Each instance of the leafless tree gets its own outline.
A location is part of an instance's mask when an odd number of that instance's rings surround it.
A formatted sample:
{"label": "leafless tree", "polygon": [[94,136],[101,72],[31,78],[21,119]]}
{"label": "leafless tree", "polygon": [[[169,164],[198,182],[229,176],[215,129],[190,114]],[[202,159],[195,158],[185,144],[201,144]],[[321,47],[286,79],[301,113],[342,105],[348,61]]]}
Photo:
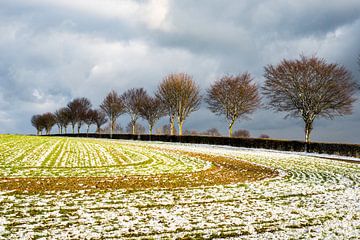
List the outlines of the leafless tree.
{"label": "leafless tree", "polygon": [[186,129],[183,133],[184,135],[193,136],[197,136],[201,135],[198,131],[194,130],[192,130]]}
{"label": "leafless tree", "polygon": [[37,131],[37,135],[42,135],[42,132],[45,127],[45,124],[41,115],[34,115],[33,117],[32,115],[31,122],[32,126],[34,126],[35,127]]}
{"label": "leafless tree", "polygon": [[79,111],[78,129],[78,133],[80,133],[80,130],[83,123],[87,120],[89,111],[91,109],[92,105],[89,99],[85,98],[80,98]]}
{"label": "leafless tree", "polygon": [[56,123],[56,118],[54,114],[49,112],[47,113],[46,113],[42,115],[41,116],[42,120],[43,118],[44,127],[45,125],[46,134],[49,135],[50,135],[51,130],[52,128]]}
{"label": "leafless tree", "polygon": [[86,131],[88,135],[90,128],[90,126],[93,124],[95,124],[95,116],[96,118],[95,113],[96,115],[95,110],[91,109],[87,109],[89,110],[85,113],[83,120],[84,118],[84,122],[87,126],[87,127]]}
{"label": "leafless tree", "polygon": [[[156,133],[158,134],[169,135],[176,135],[177,133],[176,129],[174,128],[172,129],[170,125],[171,124],[166,124],[161,127],[162,128],[157,129]],[[173,130],[171,133],[171,129]]]}
{"label": "leafless tree", "polygon": [[77,98],[68,103],[67,106],[68,109],[70,114],[69,119],[72,126],[72,133],[74,133],[75,126],[77,123],[78,129],[78,133],[80,133],[80,130],[83,123],[86,117],[87,110],[88,111],[91,107],[91,103],[89,99],[82,97],[84,98]]}
{"label": "leafless tree", "polygon": [[105,113],[101,110],[94,110],[94,116],[93,120],[96,125],[97,129],[96,128],[96,133],[100,133],[101,131],[101,126],[105,124],[108,120],[106,117]]}
{"label": "leafless tree", "polygon": [[264,76],[266,80],[263,89],[263,94],[269,99],[268,107],[280,112],[288,112],[287,116],[296,117],[301,117],[305,124],[305,141],[310,143],[310,135],[315,118],[322,117],[332,119],[336,116],[349,115],[352,111],[352,105],[356,99],[354,95],[357,89],[357,85],[353,79],[351,74],[345,67],[334,64],[327,63],[326,60],[315,57],[308,57],[302,56],[297,60],[283,60],[278,66],[269,65],[265,67],[265,72]]}
{"label": "leafless tree", "polygon": [[100,107],[108,117],[110,121],[110,133],[111,137],[115,129],[116,125],[116,121],[121,114],[125,113],[125,109],[124,104],[120,96],[113,90],[105,97],[105,98],[100,106]]}
{"label": "leafless tree", "polygon": [[[111,134],[119,134],[124,132],[122,127],[116,122],[112,125],[109,121],[109,124],[105,125],[105,127],[100,129],[100,133]],[[111,130],[111,127],[113,127],[113,130]]]}
{"label": "leafless tree", "polygon": [[54,115],[56,120],[56,125],[57,125],[59,129],[59,133],[62,134],[64,129],[66,134],[67,125],[69,124],[69,117],[70,113],[68,108],[60,108],[60,109],[55,111]]}
{"label": "leafless tree", "polygon": [[248,115],[254,112],[260,105],[260,98],[257,85],[253,83],[253,79],[249,73],[245,73],[235,76],[225,76],[216,81],[210,87],[207,91],[207,94],[205,100],[211,112],[215,113],[217,115],[224,115],[228,121],[229,138],[232,136],[232,129],[235,122],[240,118],[248,118]]}
{"label": "leafless tree", "polygon": [[62,132],[62,127],[60,118],[61,118],[59,110],[57,110],[52,114],[54,114],[56,122],[56,124],[58,127],[58,133],[61,134]]}
{"label": "leafless tree", "polygon": [[69,125],[70,121],[70,113],[71,115],[69,108],[65,107],[64,107],[59,110],[59,120],[62,127],[62,131],[63,129],[65,134],[67,133],[67,126]]}
{"label": "leafless tree", "polygon": [[170,122],[171,134],[175,133],[174,132],[174,122],[176,116],[177,118],[179,132],[179,135],[182,135],[182,130],[184,122],[189,115],[193,112],[199,109],[201,101],[200,90],[198,85],[196,84],[191,76],[185,73],[168,74],[158,87],[156,95],[162,101],[165,106],[170,117]]}
{"label": "leafless tree", "polygon": [[250,136],[250,132],[248,130],[241,129],[234,131],[233,136],[234,137],[245,138],[249,138]]}
{"label": "leafless tree", "polygon": [[217,128],[211,128],[209,129],[204,132],[203,131],[203,135],[210,136],[221,136],[221,135]]}
{"label": "leafless tree", "polygon": [[135,123],[135,126],[133,122],[129,122],[129,123],[126,127],[126,131],[127,133],[136,134],[143,134],[145,133],[145,129],[141,124],[137,123]]}
{"label": "leafless tree", "polygon": [[157,92],[155,94],[157,98],[161,100],[163,106],[164,106],[165,110],[169,116],[169,130],[164,131],[164,128],[163,130],[163,134],[170,135],[174,135],[175,133],[175,124],[176,104],[176,100],[175,102],[176,95],[170,80],[166,78],[159,84]]}
{"label": "leafless tree", "polygon": [[128,90],[122,94],[121,98],[124,104],[125,111],[130,115],[130,123],[132,126],[132,134],[136,134],[136,122],[140,116],[141,112],[140,108],[142,103],[143,103],[143,99],[145,99],[147,95],[146,91],[142,88],[133,88]]}
{"label": "leafless tree", "polygon": [[153,132],[153,128],[156,122],[162,117],[166,115],[166,110],[160,99],[156,97],[152,97],[148,95],[145,95],[141,101],[140,108],[140,116],[148,122],[149,126],[149,134],[151,135]]}
{"label": "leafless tree", "polygon": [[267,139],[265,138],[270,138],[270,136],[266,134],[262,134],[258,137],[260,138]]}

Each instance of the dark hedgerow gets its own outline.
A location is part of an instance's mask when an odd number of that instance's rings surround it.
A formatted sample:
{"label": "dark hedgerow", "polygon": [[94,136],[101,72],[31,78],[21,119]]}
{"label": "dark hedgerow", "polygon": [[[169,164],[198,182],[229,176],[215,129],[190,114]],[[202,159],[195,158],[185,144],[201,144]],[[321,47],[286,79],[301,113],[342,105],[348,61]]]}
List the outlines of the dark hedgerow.
{"label": "dark hedgerow", "polygon": [[[360,157],[360,145],[358,144],[321,143],[315,142],[307,143],[300,141],[277,140],[271,139],[247,138],[211,137],[213,136],[188,136],[166,135],[152,135],[144,134],[140,135],[126,134],[113,134],[112,139],[136,140],[151,141],[176,142],[200,144],[220,145],[224,145],[237,147],[256,148],[270,149],[274,150],[304,152],[305,150],[305,144],[307,148],[307,152],[316,153],[321,153],[355,157]],[[110,134],[81,133],[79,134],[56,134],[51,136],[81,137],[102,138],[110,138]]]}

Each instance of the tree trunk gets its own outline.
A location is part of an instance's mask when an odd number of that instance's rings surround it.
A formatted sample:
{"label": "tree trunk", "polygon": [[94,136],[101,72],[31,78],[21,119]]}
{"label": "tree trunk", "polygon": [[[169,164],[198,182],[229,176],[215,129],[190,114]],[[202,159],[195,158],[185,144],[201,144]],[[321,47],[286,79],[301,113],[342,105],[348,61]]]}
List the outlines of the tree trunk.
{"label": "tree trunk", "polygon": [[135,126],[136,122],[132,122],[132,134],[135,135]]}
{"label": "tree trunk", "polygon": [[306,143],[310,143],[310,135],[313,128],[312,127],[312,122],[306,122],[305,125],[305,141]]}
{"label": "tree trunk", "polygon": [[174,130],[175,126],[174,128],[175,117],[173,113],[170,117],[170,135],[174,135],[175,130],[174,132]]}
{"label": "tree trunk", "polygon": [[64,133],[67,134],[67,127],[64,127]]}
{"label": "tree trunk", "polygon": [[87,129],[87,135],[89,132],[90,124],[89,126],[88,124]]}
{"label": "tree trunk", "polygon": [[112,119],[111,121],[110,134],[110,138],[112,138],[112,136],[114,129],[114,124],[115,120],[114,122],[115,119]]}
{"label": "tree trunk", "polygon": [[232,121],[229,125],[229,137],[231,138],[232,137],[233,129],[234,121]]}
{"label": "tree trunk", "polygon": [[305,150],[304,148],[305,152],[308,152],[308,145],[310,142],[310,135],[313,128],[312,126],[312,122],[305,122]]}
{"label": "tree trunk", "polygon": [[75,132],[75,124],[72,124],[72,134],[76,133]]}
{"label": "tree trunk", "polygon": [[78,126],[78,130],[77,131],[79,135],[80,133],[81,125],[79,123]]}
{"label": "tree trunk", "polygon": [[182,136],[183,124],[184,121],[180,121],[180,119],[178,124],[179,132],[179,136]]}
{"label": "tree trunk", "polygon": [[150,123],[149,126],[149,135],[152,135],[153,127]]}

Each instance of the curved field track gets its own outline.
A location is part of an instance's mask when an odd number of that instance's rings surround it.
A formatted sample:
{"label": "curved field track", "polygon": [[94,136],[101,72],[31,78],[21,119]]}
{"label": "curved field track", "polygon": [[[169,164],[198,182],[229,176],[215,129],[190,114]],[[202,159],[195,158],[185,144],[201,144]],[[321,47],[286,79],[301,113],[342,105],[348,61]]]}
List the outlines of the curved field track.
{"label": "curved field track", "polygon": [[[55,138],[31,138],[0,135],[0,154],[2,186],[8,186],[10,180],[22,181],[26,179],[31,187],[36,185],[35,180],[57,179],[60,185],[62,178],[69,180],[71,184],[85,186],[78,188],[49,188],[53,183],[41,190],[22,189],[21,191],[8,190],[4,187],[0,192],[0,239],[201,239],[359,239],[360,233],[360,164],[268,151],[216,146],[169,143],[158,143],[131,141],[117,141],[82,139],[70,140],[89,146],[88,152],[98,144],[114,154],[106,160],[102,160],[87,155],[69,147],[67,155],[70,160],[63,163],[52,157],[57,151],[55,146],[51,151],[51,144],[44,148],[49,142],[63,140]],[[140,183],[146,186],[150,182],[167,184],[174,180],[174,184],[147,188],[111,186],[102,187],[86,182],[80,182],[81,176],[102,181],[118,178],[122,174],[130,178],[148,179]],[[39,163],[35,157],[23,157],[36,154],[25,154],[30,148],[32,152],[45,151],[53,154],[41,154]],[[216,180],[216,174],[225,170],[229,172]],[[34,148],[30,147],[31,139],[39,141]],[[246,176],[239,184],[236,174]],[[109,165],[105,161],[117,161],[117,164]],[[13,153],[11,149],[17,149],[17,155]],[[249,177],[256,175],[255,180]]]}

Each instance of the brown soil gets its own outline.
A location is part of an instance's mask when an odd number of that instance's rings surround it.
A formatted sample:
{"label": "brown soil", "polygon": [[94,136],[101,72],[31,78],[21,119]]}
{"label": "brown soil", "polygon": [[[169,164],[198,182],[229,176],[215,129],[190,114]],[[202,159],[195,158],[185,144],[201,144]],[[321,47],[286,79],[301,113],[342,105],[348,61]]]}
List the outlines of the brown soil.
{"label": "brown soil", "polygon": [[169,174],[147,175],[133,175],[113,177],[51,177],[17,178],[0,178],[0,190],[14,190],[17,192],[42,192],[46,191],[98,189],[136,189],[159,188],[170,188],[193,187],[230,184],[249,182],[275,177],[279,174],[276,171],[268,168],[237,160],[221,156],[213,156],[205,154],[201,154],[188,152],[180,152],[186,155],[199,158],[214,163],[214,166],[209,169],[202,171],[189,173]]}

